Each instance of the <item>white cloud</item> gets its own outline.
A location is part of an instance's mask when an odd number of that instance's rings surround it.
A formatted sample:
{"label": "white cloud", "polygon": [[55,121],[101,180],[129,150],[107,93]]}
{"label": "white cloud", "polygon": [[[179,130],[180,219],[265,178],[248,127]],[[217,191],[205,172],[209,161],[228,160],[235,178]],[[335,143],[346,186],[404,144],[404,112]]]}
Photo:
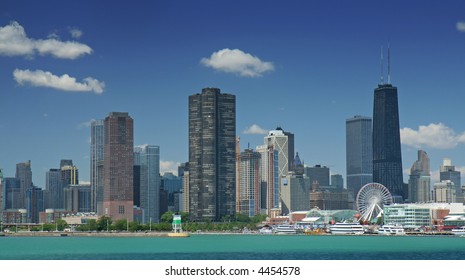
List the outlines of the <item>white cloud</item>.
{"label": "white cloud", "polygon": [[262,128],[258,125],[257,124],[253,124],[252,126],[246,128],[243,132],[245,134],[257,134],[261,135],[269,133],[267,132],[269,131]]}
{"label": "white cloud", "polygon": [[23,70],[15,69],[13,73],[14,78],[19,85],[23,85],[28,84],[35,87],[48,87],[60,90],[68,91],[89,92],[95,92],[96,94],[100,94],[103,92],[105,85],[104,83],[90,77],[85,78],[82,82],[77,82],[75,77],[71,77],[67,74],[60,76],[55,75],[50,72],[46,72],[41,70],[29,71],[31,70]]}
{"label": "white cloud", "polygon": [[251,77],[257,77],[262,76],[263,73],[274,70],[273,62],[265,62],[260,60],[259,58],[248,53],[244,53],[244,52],[238,49],[232,49],[226,48],[213,53],[209,58],[202,58],[201,63],[206,66],[221,71],[238,74],[242,76]]}
{"label": "white cloud", "polygon": [[80,39],[78,38],[82,37],[83,33],[82,31],[76,28],[70,28],[69,31],[72,37],[76,39]]}
{"label": "white cloud", "polygon": [[0,27],[0,55],[11,56],[23,56],[32,57],[37,53],[41,55],[51,55],[57,58],[66,59],[75,59],[83,55],[90,54],[92,53],[92,49],[88,46],[79,42],[69,41],[64,42],[59,40],[56,36],[50,36],[46,39],[41,39],[37,40],[29,38],[28,37],[23,27],[17,22],[13,22],[4,27]]}
{"label": "white cloud", "polygon": [[49,54],[57,58],[66,59],[75,59],[82,55],[87,54],[91,54],[92,50],[89,46],[76,42],[69,42],[71,41],[63,42],[56,39],[47,39],[45,40],[36,40],[35,45],[36,49],[40,55],[45,55]]}
{"label": "white cloud", "polygon": [[4,27],[0,27],[0,54],[8,56],[26,55],[32,55],[34,52],[34,41],[28,38],[27,37],[23,27],[16,22],[13,22],[8,25]]}
{"label": "white cloud", "polygon": [[180,164],[179,162],[171,161],[166,161],[160,160],[160,174],[162,175],[167,172],[170,172],[176,175],[177,175],[178,171],[178,167]]}
{"label": "white cloud", "polygon": [[465,32],[465,21],[460,21],[458,22],[457,22],[456,26],[457,30],[461,32]]}
{"label": "white cloud", "polygon": [[459,143],[465,143],[465,132],[458,134],[452,129],[441,123],[435,124],[433,123],[426,126],[419,126],[418,131],[410,128],[402,128],[400,132],[402,145],[403,144],[417,148],[422,148],[449,149],[455,148]]}

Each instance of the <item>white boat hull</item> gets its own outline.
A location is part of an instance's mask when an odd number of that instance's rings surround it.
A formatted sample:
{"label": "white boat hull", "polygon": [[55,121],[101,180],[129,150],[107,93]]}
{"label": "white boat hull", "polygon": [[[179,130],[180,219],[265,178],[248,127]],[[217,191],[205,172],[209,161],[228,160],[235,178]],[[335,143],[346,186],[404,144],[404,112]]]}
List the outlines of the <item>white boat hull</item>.
{"label": "white boat hull", "polygon": [[463,228],[456,229],[452,229],[452,234],[457,235],[465,235],[465,227],[461,227]]}
{"label": "white boat hull", "polygon": [[364,234],[365,231],[361,225],[353,223],[337,223],[331,226],[330,225],[330,230],[331,234],[336,235],[357,235]]}

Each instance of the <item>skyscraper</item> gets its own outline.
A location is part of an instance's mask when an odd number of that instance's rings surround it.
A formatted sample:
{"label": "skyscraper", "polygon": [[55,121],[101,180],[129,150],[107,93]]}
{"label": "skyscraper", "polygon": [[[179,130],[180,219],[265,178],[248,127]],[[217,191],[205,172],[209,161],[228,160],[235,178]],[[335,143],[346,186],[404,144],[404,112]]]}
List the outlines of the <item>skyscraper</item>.
{"label": "skyscraper", "polygon": [[46,189],[45,206],[46,208],[57,209],[63,209],[64,205],[63,202],[64,201],[63,196],[63,189],[61,177],[61,169],[51,169],[46,172],[46,182],[45,191]]}
{"label": "skyscraper", "polygon": [[3,210],[14,209],[19,209],[23,207],[21,207],[20,194],[20,181],[16,178],[11,178],[5,177],[7,178],[3,178],[2,183],[3,191],[2,189],[3,195],[3,201],[2,206],[1,206]]}
{"label": "skyscraper", "polygon": [[[274,130],[270,130],[268,135],[264,137],[265,146],[269,149],[270,148],[276,151],[278,160],[277,165],[273,166],[277,169],[277,181],[274,183],[277,184],[278,195],[273,195],[274,199],[278,199],[279,206],[277,207],[282,209],[282,205],[281,188],[283,185],[281,179],[287,176],[289,171],[292,170],[293,155],[290,154],[290,146],[293,154],[294,144],[289,142],[289,134],[293,142],[294,136],[292,133],[286,132],[280,127],[278,127]],[[268,163],[272,163],[269,161],[272,157],[271,155],[268,159]],[[271,185],[269,185],[267,190],[270,190]]]}
{"label": "skyscraper", "polygon": [[236,199],[236,157],[235,153],[236,135],[236,100],[234,95],[220,92],[219,88],[204,88],[201,93],[189,96],[189,200],[189,210],[192,220],[202,220],[206,219],[217,220],[226,215],[234,215]]}
{"label": "skyscraper", "polygon": [[344,189],[344,185],[343,176],[340,174],[332,174],[331,177],[331,182],[330,182],[332,187],[334,187],[338,190],[342,190]]}
{"label": "skyscraper", "polygon": [[330,171],[328,167],[319,165],[315,165],[312,167],[306,167],[304,168],[306,176],[309,178],[311,184],[318,182],[319,186],[326,186],[326,187],[330,186]]}
{"label": "skyscraper", "polygon": [[280,178],[287,175],[289,171],[291,166],[289,165],[290,161],[292,166],[293,156],[289,154],[289,139],[281,127],[277,127],[275,130],[271,130],[268,135],[264,139],[266,145],[278,151],[278,177]]}
{"label": "skyscraper", "polygon": [[289,214],[293,211],[305,211],[310,209],[310,194],[311,184],[310,180],[304,173],[304,167],[297,152],[295,159],[294,158],[293,162],[294,171],[288,173],[281,181],[282,209],[282,214]]}
{"label": "skyscraper", "polygon": [[452,161],[448,158],[444,158],[443,163],[444,164],[440,166],[440,182],[444,181],[449,180],[454,184],[455,190],[455,202],[462,203],[464,203],[464,198],[462,193],[461,184],[461,172],[455,170],[455,166],[453,164],[452,166]]}
{"label": "skyscraper", "polygon": [[20,204],[19,208],[26,208],[26,199],[28,190],[33,187],[32,182],[32,176],[31,163],[29,159],[28,161],[27,161],[23,163],[18,163],[16,166],[16,175],[15,177],[19,180],[20,184],[20,189],[19,198]]}
{"label": "skyscraper", "polygon": [[246,149],[240,156],[240,172],[239,181],[240,181],[238,194],[239,198],[237,207],[240,213],[244,214],[250,217],[260,214],[261,205],[260,200],[260,186],[261,188],[260,180],[261,182],[260,173],[260,160],[261,156],[259,152],[255,152],[251,149]]}
{"label": "skyscraper", "polygon": [[116,112],[112,112],[105,118],[104,125],[104,150],[104,167],[103,210],[99,215],[108,215],[114,220],[125,219],[129,221],[133,221],[133,166],[134,162],[133,155],[134,144],[133,137],[133,120],[128,113]]}
{"label": "skyscraper", "polygon": [[135,148],[135,153],[140,160],[140,206],[144,211],[142,222],[143,224],[152,222],[158,223],[160,216],[160,187],[161,183],[160,172],[160,150],[159,146],[147,145]]}
{"label": "skyscraper", "polygon": [[408,200],[411,202],[427,202],[431,200],[431,193],[430,170],[430,160],[426,152],[422,150],[418,150],[418,159],[412,166],[410,172],[408,187]]}
{"label": "skyscraper", "polygon": [[289,132],[283,131],[286,136],[287,136],[288,140],[288,167],[289,171],[293,171],[294,167],[295,150],[295,146],[294,142],[295,136],[293,133]]}
{"label": "skyscraper", "polygon": [[91,124],[91,162],[90,164],[91,168],[90,173],[91,179],[91,208],[93,212],[103,213],[103,191],[104,155],[104,120],[93,120]]}
{"label": "skyscraper", "polygon": [[75,165],[72,165],[72,161],[71,160],[71,165],[65,165],[61,167],[61,178],[63,186],[63,188],[68,186],[69,185],[75,185],[79,184],[78,169]]}
{"label": "skyscraper", "polygon": [[269,217],[273,216],[273,212],[279,211],[279,205],[280,201],[279,192],[279,170],[278,172],[279,165],[278,154],[278,150],[274,149],[272,144],[269,145],[265,144],[266,145],[257,146],[256,150],[261,156],[261,209],[264,209]]}
{"label": "skyscraper", "polygon": [[367,184],[373,182],[373,158],[372,154],[373,150],[372,145],[372,119],[368,117],[358,115],[346,120],[346,169],[347,175],[346,179],[347,183],[347,188],[354,198],[362,187]]}
{"label": "skyscraper", "polygon": [[388,83],[384,83],[384,79],[381,74],[381,82],[374,91],[373,124],[373,181],[384,185],[392,194],[395,202],[401,202],[404,196],[403,189],[403,176],[400,137],[398,102],[397,88],[390,84],[390,63],[388,59]]}

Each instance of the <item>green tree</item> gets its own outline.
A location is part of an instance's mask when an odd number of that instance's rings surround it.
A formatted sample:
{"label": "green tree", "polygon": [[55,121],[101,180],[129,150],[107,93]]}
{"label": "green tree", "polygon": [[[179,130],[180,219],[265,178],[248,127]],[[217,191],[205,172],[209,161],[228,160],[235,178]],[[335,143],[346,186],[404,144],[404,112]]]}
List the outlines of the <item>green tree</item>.
{"label": "green tree", "polygon": [[165,212],[161,217],[161,222],[168,223],[172,224],[174,212],[172,211],[167,211],[169,212]]}
{"label": "green tree", "polygon": [[100,231],[105,231],[109,230],[110,225],[111,227],[112,222],[111,218],[108,216],[101,216],[97,221],[97,230]]}
{"label": "green tree", "polygon": [[56,222],[56,228],[58,231],[62,231],[66,228],[68,227],[68,223],[65,220],[61,219],[57,219]]}
{"label": "green tree", "polygon": [[144,226],[139,223],[135,222],[129,222],[129,231],[132,232],[141,231],[145,229]]}
{"label": "green tree", "polygon": [[267,215],[265,214],[258,214],[256,215],[252,218],[252,222],[255,223],[259,223],[265,221],[267,219]]}
{"label": "green tree", "polygon": [[236,213],[234,217],[234,220],[238,222],[242,222],[246,223],[250,222],[251,219],[246,215],[241,213]]}
{"label": "green tree", "polygon": [[113,229],[111,230],[122,231],[126,231],[128,226],[128,223],[126,219],[122,219],[114,222],[111,227]]}
{"label": "green tree", "polygon": [[182,210],[179,214],[181,215],[182,222],[185,223],[183,222],[188,222],[189,220],[189,213],[187,212],[182,212]]}

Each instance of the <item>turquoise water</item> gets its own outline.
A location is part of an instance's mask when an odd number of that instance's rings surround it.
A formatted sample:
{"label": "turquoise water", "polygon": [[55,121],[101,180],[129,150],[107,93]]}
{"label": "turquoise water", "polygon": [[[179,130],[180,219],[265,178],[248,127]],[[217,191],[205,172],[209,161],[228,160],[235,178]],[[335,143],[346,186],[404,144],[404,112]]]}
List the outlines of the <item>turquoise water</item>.
{"label": "turquoise water", "polygon": [[0,259],[27,260],[177,260],[325,260],[405,260],[465,260],[465,238],[450,236],[337,236],[326,235],[320,236],[232,235],[193,235],[188,238],[134,237],[0,237]]}

